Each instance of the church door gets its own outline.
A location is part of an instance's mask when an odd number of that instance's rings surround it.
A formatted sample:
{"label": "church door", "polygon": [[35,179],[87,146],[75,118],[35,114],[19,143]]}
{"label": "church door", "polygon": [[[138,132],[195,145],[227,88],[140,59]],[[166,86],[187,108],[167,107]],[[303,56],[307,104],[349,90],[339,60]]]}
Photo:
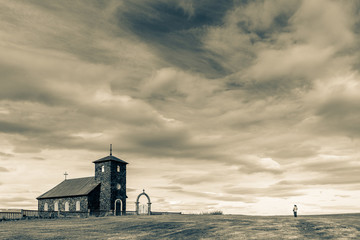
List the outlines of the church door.
{"label": "church door", "polygon": [[115,201],[114,208],[114,215],[118,216],[122,215],[122,201],[120,199],[116,199]]}

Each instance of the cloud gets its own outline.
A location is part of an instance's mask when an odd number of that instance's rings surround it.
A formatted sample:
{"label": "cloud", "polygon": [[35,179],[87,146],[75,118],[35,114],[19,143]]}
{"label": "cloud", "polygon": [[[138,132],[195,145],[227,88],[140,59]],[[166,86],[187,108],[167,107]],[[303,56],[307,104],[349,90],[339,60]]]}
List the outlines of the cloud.
{"label": "cloud", "polygon": [[[60,4],[53,2],[46,3],[34,1],[21,4],[17,3],[8,3],[3,6],[4,19],[10,24],[5,25],[7,31],[13,23],[18,25],[17,32],[11,35],[6,34],[6,40],[10,40],[21,45],[26,45],[30,43],[38,48],[42,48],[53,49],[70,53],[81,59],[89,62],[102,63],[110,63],[117,60],[116,54],[108,49],[102,46],[102,40],[106,39],[106,30],[113,29],[107,21],[103,21],[114,8],[113,3],[103,4],[95,4],[96,0],[91,3],[80,2],[68,4]],[[15,10],[20,13],[15,19],[11,12]],[[89,14],[95,18],[88,18]],[[32,32],[27,30],[32,28]],[[71,35],[71,39],[66,37]]]}
{"label": "cloud", "polygon": [[283,171],[280,164],[271,158],[263,158],[251,155],[244,155],[238,157],[239,161],[238,163],[239,165],[239,170],[240,172],[249,174],[262,172],[264,173],[277,174],[281,174]]}
{"label": "cloud", "polygon": [[1,167],[0,168],[0,172],[9,172],[9,170],[7,168]]}
{"label": "cloud", "polygon": [[50,104],[58,103],[60,100],[57,96],[50,93],[42,83],[36,84],[32,84],[36,78],[29,72],[17,66],[9,65],[0,61],[0,70],[4,79],[7,80],[1,85],[4,86],[0,89],[1,99],[20,101],[25,100],[38,101]]}
{"label": "cloud", "polygon": [[37,133],[44,131],[36,127],[32,127],[28,125],[24,124],[20,124],[3,121],[0,121],[0,131],[6,133],[24,133],[28,132]]}
{"label": "cloud", "polygon": [[231,73],[246,69],[256,60],[256,55],[262,46],[262,42],[274,43],[277,39],[280,33],[291,31],[291,25],[289,22],[291,17],[297,9],[299,4],[298,1],[278,1],[274,2],[262,1],[253,1],[248,3],[235,5],[224,18],[224,25],[211,27],[204,38],[204,42],[207,49],[214,52],[219,56],[219,60],[233,72]]}
{"label": "cloud", "polygon": [[191,4],[186,4],[182,1],[169,3],[164,1],[146,1],[141,3],[126,2],[125,4],[118,8],[116,15],[118,22],[119,28],[126,28],[148,44],[152,46],[157,55],[161,56],[165,61],[182,69],[192,69],[192,71],[204,73],[209,76],[218,76],[226,73],[226,71],[211,52],[204,51],[201,40],[204,31],[206,31],[206,27],[214,25],[221,24],[222,18],[232,3],[229,1],[222,2],[221,4],[210,1],[191,1]]}
{"label": "cloud", "polygon": [[[352,29],[353,20],[349,16],[352,7],[350,3],[346,3],[344,7],[340,7],[344,3],[334,2],[329,3],[324,1],[303,1],[300,7],[294,16],[292,20],[296,26],[296,30],[295,34],[300,41],[304,41],[319,46],[332,46],[339,49],[351,46],[354,42],[354,36]],[[326,8],[322,7],[326,4]]]}
{"label": "cloud", "polygon": [[293,166],[299,173],[304,172],[308,173],[307,177],[300,177],[296,179],[290,180],[285,180],[279,181],[277,185],[288,186],[292,186],[295,188],[302,188],[317,187],[330,186],[337,189],[341,189],[358,190],[359,188],[358,184],[359,180],[359,165],[356,160],[350,159],[344,156],[322,155],[321,156],[310,160],[307,160],[302,163],[301,164],[297,163],[298,166]]}
{"label": "cloud", "polygon": [[247,198],[240,196],[236,196],[219,193],[208,192],[196,191],[185,190],[184,188],[180,187],[176,187],[171,189],[166,189],[178,194],[191,196],[199,198],[204,198],[208,200],[221,201],[227,201],[232,202],[236,201],[249,202],[253,202],[253,199]]}
{"label": "cloud", "polygon": [[360,116],[360,110],[359,112],[360,107],[358,99],[333,99],[323,104],[319,109],[317,113],[321,118],[322,121],[326,123],[326,130],[324,129],[321,131],[327,131],[332,132],[336,134],[345,134],[351,137],[359,137],[360,133],[360,129],[358,125],[358,120]]}
{"label": "cloud", "polygon": [[127,187],[126,190],[128,192],[135,192],[137,189]]}
{"label": "cloud", "polygon": [[11,154],[2,152],[0,152],[0,156],[7,158],[13,157],[15,155]]}
{"label": "cloud", "polygon": [[4,201],[8,201],[13,202],[11,201],[17,202],[28,201],[29,199],[30,198],[22,197],[2,197],[1,200]]}
{"label": "cloud", "polygon": [[10,208],[23,208],[28,209],[31,204],[31,203],[33,200],[32,198],[22,197],[0,197],[0,201],[1,201],[3,207]]}
{"label": "cloud", "polygon": [[158,186],[155,188],[164,189],[162,190],[177,191],[182,190],[182,187],[173,185],[174,186]]}
{"label": "cloud", "polygon": [[357,127],[357,118],[359,115],[359,105],[358,107],[359,98],[357,92],[359,89],[359,77],[356,73],[350,72],[346,72],[346,73],[329,78],[325,80],[319,80],[312,90],[308,94],[306,102],[313,111],[313,117],[312,124],[309,123],[309,128],[314,131],[327,135],[348,136],[356,139],[359,135],[359,130]]}
{"label": "cloud", "polygon": [[289,90],[306,91],[312,87],[313,81],[320,77],[330,76],[340,69],[349,65],[349,59],[342,54],[353,46],[355,37],[352,32],[353,22],[348,16],[350,7],[339,7],[337,2],[329,3],[329,9],[323,9],[324,4],[320,1],[313,3],[309,1],[294,2],[282,1],[271,2],[255,1],[245,5],[240,5],[230,12],[225,19],[225,27],[213,27],[207,34],[205,41],[209,50],[217,52],[221,57],[222,61],[231,66],[232,74],[227,77],[230,88],[236,86],[260,97],[271,95],[280,95],[289,94]]}
{"label": "cloud", "polygon": [[209,175],[195,176],[177,177],[172,180],[172,182],[175,184],[188,185],[197,185],[203,183],[215,182],[218,180],[218,176],[214,175],[216,174],[213,174]]}
{"label": "cloud", "polygon": [[255,84],[260,87],[289,88],[295,87],[300,88],[307,87],[307,81],[312,80],[324,72],[324,68],[328,67],[328,62],[333,53],[331,49],[319,49],[312,46],[300,46],[293,46],[289,49],[275,50],[265,50],[259,53],[258,60],[253,66],[251,66],[244,77],[246,78],[255,79]]}
{"label": "cloud", "polygon": [[289,185],[276,184],[266,187],[255,187],[251,188],[247,187],[235,187],[237,186],[228,187],[224,188],[224,192],[229,194],[246,196],[259,197],[281,198],[287,198],[295,196],[300,196],[304,195],[304,192],[300,189],[295,188],[294,185]]}
{"label": "cloud", "polygon": [[275,149],[271,149],[269,155],[275,158],[287,159],[298,158],[306,158],[310,157],[315,156],[317,155],[319,150],[319,146],[309,145],[295,144],[290,143],[289,145],[285,143],[285,146],[278,147]]}
{"label": "cloud", "polygon": [[[330,72],[332,73],[334,68],[338,69],[346,64],[346,60],[338,54],[352,46],[354,38],[351,30],[352,26],[352,22],[347,16],[347,12],[345,8],[338,8],[337,3],[331,3],[327,9],[323,9],[323,4],[320,2],[303,1],[300,7],[289,21],[291,25],[290,32],[278,35],[275,43],[276,49],[261,49],[258,53],[257,59],[247,72],[244,78],[249,79],[254,79],[257,89],[266,88],[273,88],[277,89],[282,88],[288,89],[310,87],[315,79],[326,76]],[[292,38],[287,38],[289,34]]]}
{"label": "cloud", "polygon": [[318,172],[320,173],[320,175],[310,180],[308,179],[300,182],[304,184],[317,185],[328,185],[332,184],[335,185],[350,184],[354,184],[359,182],[359,165],[357,161],[352,159],[347,159],[347,157],[335,156],[323,156],[323,159],[316,159],[316,161],[313,161],[302,164],[301,168],[305,170],[305,171]]}
{"label": "cloud", "polygon": [[220,90],[221,86],[219,83],[210,81],[201,75],[179,70],[176,68],[162,68],[155,73],[150,79],[147,79],[141,89],[144,96],[152,101],[160,100],[162,104],[166,104],[166,101],[171,99],[184,101],[184,103],[193,108],[201,107],[207,104],[207,98],[213,96],[215,92]]}

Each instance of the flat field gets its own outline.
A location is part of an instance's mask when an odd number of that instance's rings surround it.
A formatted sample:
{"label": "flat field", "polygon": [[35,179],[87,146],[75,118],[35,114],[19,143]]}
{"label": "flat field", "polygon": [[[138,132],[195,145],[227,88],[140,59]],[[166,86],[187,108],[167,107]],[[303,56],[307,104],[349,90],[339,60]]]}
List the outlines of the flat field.
{"label": "flat field", "polygon": [[290,216],[253,216],[231,215],[172,215],[150,216],[135,216],[75,218],[53,219],[38,219],[0,222],[0,239],[360,239],[360,214],[346,214],[342,215],[300,216],[297,219]]}

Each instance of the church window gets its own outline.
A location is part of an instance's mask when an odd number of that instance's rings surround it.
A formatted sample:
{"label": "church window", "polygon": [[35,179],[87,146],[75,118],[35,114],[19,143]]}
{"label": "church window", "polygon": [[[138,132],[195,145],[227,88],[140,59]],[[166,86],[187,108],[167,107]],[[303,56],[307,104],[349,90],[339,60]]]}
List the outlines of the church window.
{"label": "church window", "polygon": [[44,211],[48,211],[48,203],[45,203],[44,206]]}
{"label": "church window", "polygon": [[117,187],[117,189],[120,190],[121,188],[121,186],[118,182]]}
{"label": "church window", "polygon": [[105,172],[105,167],[103,165],[101,168],[102,173],[103,172]]}
{"label": "church window", "polygon": [[120,166],[118,164],[117,168],[117,172],[120,172]]}
{"label": "church window", "polygon": [[58,203],[57,200],[54,204],[54,211],[58,211]]}
{"label": "church window", "polygon": [[80,211],[80,201],[77,201],[76,204],[76,211]]}
{"label": "church window", "polygon": [[69,202],[65,202],[65,211],[69,211]]}

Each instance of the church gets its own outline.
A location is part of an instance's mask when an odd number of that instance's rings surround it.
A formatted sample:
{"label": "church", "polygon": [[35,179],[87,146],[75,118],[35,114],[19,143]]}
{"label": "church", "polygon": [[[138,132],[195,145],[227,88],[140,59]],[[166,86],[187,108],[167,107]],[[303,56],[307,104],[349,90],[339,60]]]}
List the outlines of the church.
{"label": "church", "polygon": [[126,215],[126,166],[128,163],[112,155],[112,151],[110,146],[110,155],[92,162],[95,164],[95,176],[75,179],[66,179],[62,182],[53,188],[38,197],[38,209],[40,217],[75,216],[83,216],[94,215],[98,216],[113,215]]}

